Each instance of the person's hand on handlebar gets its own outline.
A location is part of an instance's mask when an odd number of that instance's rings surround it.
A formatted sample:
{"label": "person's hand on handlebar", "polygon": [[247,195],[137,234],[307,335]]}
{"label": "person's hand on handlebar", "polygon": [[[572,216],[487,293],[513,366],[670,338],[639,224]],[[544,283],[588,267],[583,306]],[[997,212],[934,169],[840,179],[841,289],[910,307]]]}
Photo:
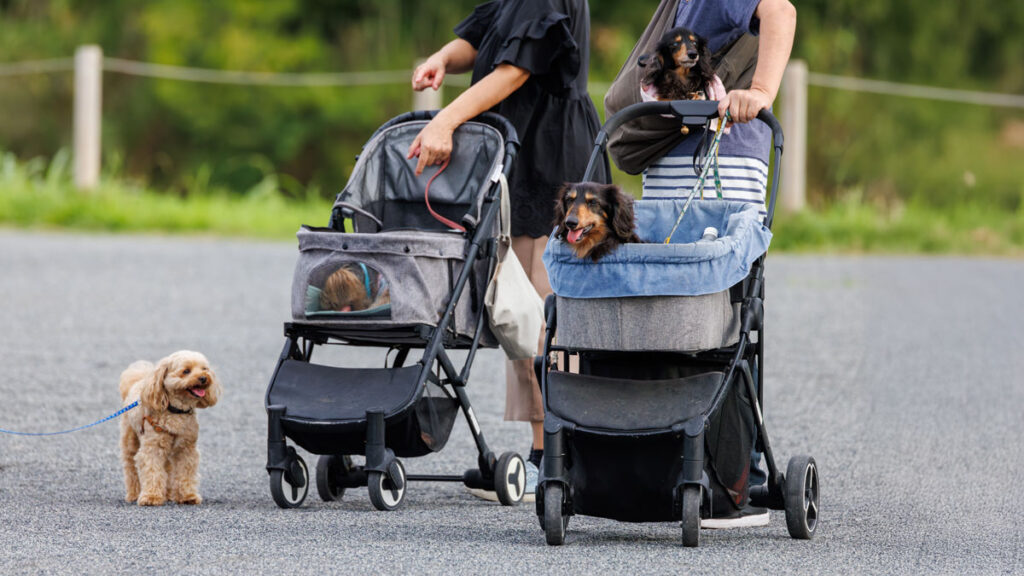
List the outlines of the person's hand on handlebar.
{"label": "person's hand on handlebar", "polygon": [[728,111],[733,122],[746,123],[756,118],[760,110],[770,108],[773,99],[763,90],[756,88],[752,88],[748,90],[735,90],[728,92],[726,96],[719,101],[718,109],[720,118]]}

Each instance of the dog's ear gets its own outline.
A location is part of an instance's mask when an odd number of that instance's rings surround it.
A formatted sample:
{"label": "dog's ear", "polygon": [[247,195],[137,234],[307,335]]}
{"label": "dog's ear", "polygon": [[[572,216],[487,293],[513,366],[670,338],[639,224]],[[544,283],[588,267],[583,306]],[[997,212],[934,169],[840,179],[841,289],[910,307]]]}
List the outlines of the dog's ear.
{"label": "dog's ear", "polygon": [[564,223],[566,214],[565,205],[565,196],[573,186],[568,183],[564,183],[556,194],[556,199],[554,209],[553,227],[557,228],[556,237],[563,240],[567,232]]}
{"label": "dog's ear", "polygon": [[157,412],[165,411],[168,407],[169,401],[167,393],[164,387],[164,380],[169,369],[170,361],[166,358],[158,363],[151,374],[147,375],[142,387],[140,395],[140,401],[145,407]]}
{"label": "dog's ear", "polygon": [[698,35],[696,38],[696,46],[698,53],[698,67],[700,74],[707,82],[711,82],[712,78],[714,77],[715,73],[711,60],[711,55],[705,39]]}
{"label": "dog's ear", "polygon": [[629,196],[621,192],[621,189],[615,185],[609,185],[604,188],[607,205],[613,207],[612,211],[611,226],[616,236],[621,239],[629,239],[634,234],[635,218],[633,207],[633,199]]}

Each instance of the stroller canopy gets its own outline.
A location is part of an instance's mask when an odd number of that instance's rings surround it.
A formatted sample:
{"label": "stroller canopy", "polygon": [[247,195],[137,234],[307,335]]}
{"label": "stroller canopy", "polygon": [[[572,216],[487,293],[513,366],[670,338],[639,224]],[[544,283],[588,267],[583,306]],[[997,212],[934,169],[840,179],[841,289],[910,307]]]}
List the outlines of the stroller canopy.
{"label": "stroller canopy", "polygon": [[[616,298],[638,296],[696,296],[720,292],[743,280],[749,272],[751,264],[767,250],[772,235],[770,230],[760,222],[758,205],[748,203],[716,200],[692,202],[669,244],[664,244],[664,239],[671,232],[686,199],[661,199],[635,201],[636,231],[644,243],[625,244],[596,263],[589,259],[577,258],[567,243],[552,234],[543,256],[553,291],[563,298]],[[706,227],[715,227],[720,237],[713,241],[699,241]]]}
{"label": "stroller canopy", "polygon": [[[410,146],[427,121],[415,120],[382,127],[365,146],[347,184],[336,200],[336,206],[356,208],[354,218],[354,232],[375,232],[399,229],[444,230],[448,228],[431,215],[424,200],[426,184],[440,167],[428,166],[418,178],[415,173],[418,158],[406,158]],[[463,124],[455,131],[450,165],[430,184],[429,201],[434,210],[450,220],[459,222],[467,212],[471,212],[475,220],[479,220],[484,194],[489,188],[490,181],[501,168],[505,147],[503,136],[494,126],[472,121]]]}

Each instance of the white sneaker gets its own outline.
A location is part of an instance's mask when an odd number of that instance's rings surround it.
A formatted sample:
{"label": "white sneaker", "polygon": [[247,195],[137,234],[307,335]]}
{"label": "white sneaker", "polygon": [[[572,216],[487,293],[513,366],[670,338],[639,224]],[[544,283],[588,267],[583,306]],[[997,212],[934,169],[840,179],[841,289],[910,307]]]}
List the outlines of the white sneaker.
{"label": "white sneaker", "polygon": [[767,509],[748,506],[741,510],[735,511],[727,516],[723,516],[701,519],[701,528],[708,529],[724,529],[767,526],[770,522],[770,517]]}
{"label": "white sneaker", "polygon": [[539,472],[538,468],[532,462],[528,461],[526,463],[526,478],[522,502],[527,503],[535,503],[535,496],[538,480]]}

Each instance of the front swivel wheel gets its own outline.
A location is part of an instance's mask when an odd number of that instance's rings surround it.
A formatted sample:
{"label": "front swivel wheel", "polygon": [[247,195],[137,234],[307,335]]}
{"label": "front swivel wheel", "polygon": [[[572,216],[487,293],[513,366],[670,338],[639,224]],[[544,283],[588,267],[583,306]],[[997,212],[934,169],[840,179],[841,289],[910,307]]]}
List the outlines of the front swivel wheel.
{"label": "front swivel wheel", "polygon": [[681,489],[681,522],[682,544],[685,547],[698,547],[700,542],[700,511],[702,496],[702,485],[684,485]]}
{"label": "front swivel wheel", "polygon": [[280,508],[295,508],[301,506],[309,491],[309,473],[305,462],[301,457],[293,453],[286,469],[274,469],[270,471],[270,489],[274,501]]}
{"label": "front swivel wheel", "polygon": [[564,486],[557,482],[549,482],[544,485],[544,510],[543,527],[545,531],[547,545],[563,545],[569,517],[564,514]]}
{"label": "front swivel wheel", "polygon": [[397,458],[391,462],[386,473],[373,471],[368,473],[368,490],[371,502],[376,509],[383,511],[391,511],[397,509],[403,500],[406,489],[406,479],[404,467]]}

